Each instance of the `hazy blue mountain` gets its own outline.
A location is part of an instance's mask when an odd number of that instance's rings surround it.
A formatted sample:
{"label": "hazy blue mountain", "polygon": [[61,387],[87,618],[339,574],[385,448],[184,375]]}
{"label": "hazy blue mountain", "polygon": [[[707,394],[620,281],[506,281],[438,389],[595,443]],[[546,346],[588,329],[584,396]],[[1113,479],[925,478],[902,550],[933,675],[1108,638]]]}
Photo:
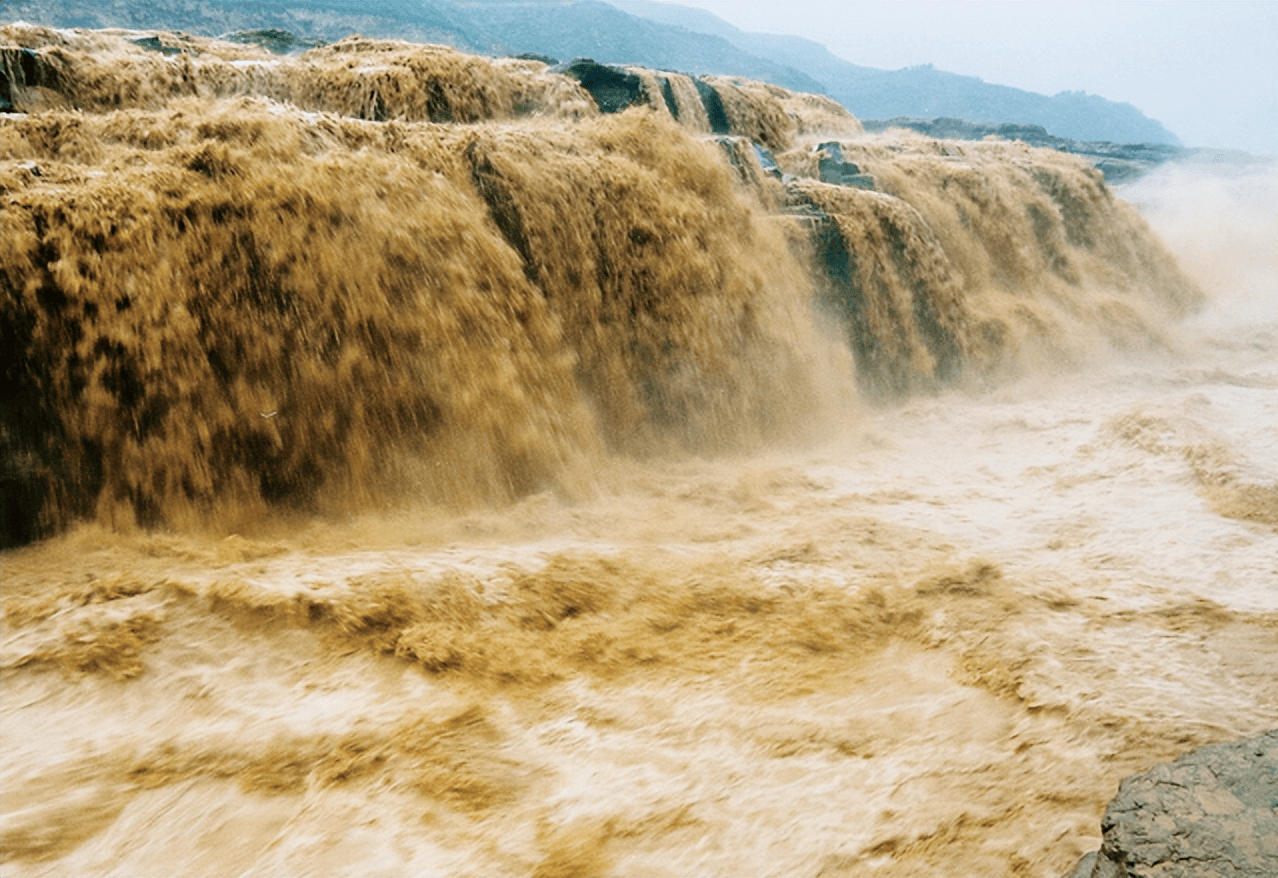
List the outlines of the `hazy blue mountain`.
{"label": "hazy blue mountain", "polygon": [[1084,141],[1181,144],[1175,135],[1131,105],[1080,92],[1064,92],[1051,97],[923,66],[891,71],[859,66],[835,55],[819,43],[799,37],[744,32],[704,10],[645,0],[609,0],[614,6],[630,14],[672,26],[717,36],[748,52],[801,71],[826,86],[824,91],[862,119],[950,117],[989,123],[1009,122],[1041,125],[1054,135]]}
{"label": "hazy blue mountain", "polygon": [[764,80],[797,90],[829,94],[862,119],[954,117],[974,122],[1035,124],[1058,136],[1084,141],[1178,144],[1176,136],[1132,106],[1075,91],[1050,97],[922,66],[892,72],[858,65],[836,56],[818,43],[800,37],[747,33],[702,10],[642,0],[471,0],[201,0],[0,0],[0,21],[24,20],[56,26],[173,29],[210,37],[245,29],[280,28],[308,40],[332,41],[353,33],[448,44],[463,50],[492,55],[532,53],[563,60],[588,56],[602,63],[633,64],[694,74],[720,73]]}
{"label": "hazy blue mountain", "polygon": [[510,2],[506,0],[488,0],[465,5],[474,22],[510,46],[563,60],[587,56],[602,63],[634,64],[659,69],[669,69],[696,75],[724,73],[768,81],[800,91],[825,92],[821,82],[781,62],[757,56],[720,37],[633,16],[607,3],[588,0],[577,2]]}
{"label": "hazy blue mountain", "polygon": [[0,22],[17,20],[62,27],[154,29],[178,30],[200,36],[217,36],[237,30],[273,28],[285,29],[300,37],[331,42],[354,33],[452,45],[460,49],[480,53],[505,53],[509,48],[495,42],[457,3],[428,0],[389,0],[385,2],[360,2],[356,0],[150,0],[144,4],[127,0],[0,0]]}

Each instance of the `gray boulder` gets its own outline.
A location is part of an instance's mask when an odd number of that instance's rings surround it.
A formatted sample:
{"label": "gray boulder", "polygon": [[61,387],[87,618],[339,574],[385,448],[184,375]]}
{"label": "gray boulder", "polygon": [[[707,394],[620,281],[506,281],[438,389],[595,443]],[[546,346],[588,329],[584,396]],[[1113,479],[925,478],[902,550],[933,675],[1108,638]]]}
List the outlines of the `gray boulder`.
{"label": "gray boulder", "polygon": [[841,145],[837,142],[828,142],[818,145],[819,159],[819,177],[822,182],[871,190],[877,188],[873,176],[865,173],[855,163],[845,160]]}
{"label": "gray boulder", "polygon": [[1082,858],[1070,878],[1273,878],[1278,875],[1278,729],[1255,738],[1205,747],[1123,781],[1102,820],[1103,843],[1099,851]]}

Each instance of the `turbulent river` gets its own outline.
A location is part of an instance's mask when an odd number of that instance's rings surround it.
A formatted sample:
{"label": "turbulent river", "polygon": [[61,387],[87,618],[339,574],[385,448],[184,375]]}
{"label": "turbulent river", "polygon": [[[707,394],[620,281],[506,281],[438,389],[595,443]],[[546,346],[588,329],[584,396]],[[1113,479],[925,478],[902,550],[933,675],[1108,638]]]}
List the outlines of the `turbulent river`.
{"label": "turbulent river", "polygon": [[[685,875],[1060,876],[1099,841],[1099,816],[1122,778],[1199,746],[1278,726],[1278,168],[1255,163],[1170,165],[1116,193],[1139,211],[1207,298],[1188,318],[1156,322],[1141,345],[1113,344],[1111,328],[1069,320],[1071,358],[1047,344],[969,381],[910,388],[886,401],[824,327],[791,333],[782,307],[775,324],[798,354],[765,362],[818,376],[793,394],[826,412],[799,432],[776,428],[794,413],[724,414],[750,423],[744,440],[719,443],[719,422],[673,413],[634,422],[643,453],[608,434],[627,430],[627,399],[594,414],[609,448],[556,443],[549,463],[529,463],[548,435],[571,433],[574,415],[491,435],[517,460],[457,440],[349,489],[359,502],[336,506],[309,497],[272,506],[293,482],[248,481],[261,495],[234,494],[238,519],[191,487],[193,464],[174,477],[191,503],[171,503],[159,478],[110,494],[111,467],[162,466],[178,432],[98,466],[102,495],[66,503],[54,532],[0,554],[5,620],[0,669],[0,829],[5,875]],[[246,367],[245,389],[228,390],[227,419],[251,409],[253,430],[279,429],[253,446],[285,472],[304,395],[269,397]],[[438,395],[425,421],[479,411],[500,419],[534,391],[565,412],[552,376],[494,400],[490,384],[417,377]],[[595,398],[612,374],[610,322],[601,318],[576,343],[576,362],[597,366]],[[495,455],[502,474],[469,497],[441,487],[415,498],[412,485],[466,482]],[[515,284],[474,255],[440,282]],[[512,134],[467,174],[509,181]],[[449,169],[413,178],[458,217],[472,208],[438,181]],[[567,268],[532,260],[509,276],[544,290]],[[59,436],[109,435],[88,396],[83,417]],[[320,202],[310,232],[321,247],[344,221]],[[484,338],[465,350],[483,370],[511,368]],[[749,374],[694,400],[698,408],[761,380]],[[346,183],[367,196],[391,168],[375,167]],[[342,397],[357,408],[342,436],[386,410]],[[630,355],[659,364],[671,341],[645,346],[640,336]],[[680,419],[677,443],[638,435]],[[532,294],[512,319],[526,328],[540,320]],[[534,331],[522,358],[553,361]],[[524,244],[537,247],[536,219],[523,204]],[[428,247],[457,247],[436,221]],[[151,235],[146,252],[162,263],[169,242]],[[588,165],[593,152],[559,144],[555,148]],[[345,276],[325,262],[316,271],[336,286]],[[391,241],[391,264],[413,244]],[[98,205],[112,200],[77,177]],[[205,150],[198,162],[236,161]],[[463,318],[445,329],[470,337]]]}

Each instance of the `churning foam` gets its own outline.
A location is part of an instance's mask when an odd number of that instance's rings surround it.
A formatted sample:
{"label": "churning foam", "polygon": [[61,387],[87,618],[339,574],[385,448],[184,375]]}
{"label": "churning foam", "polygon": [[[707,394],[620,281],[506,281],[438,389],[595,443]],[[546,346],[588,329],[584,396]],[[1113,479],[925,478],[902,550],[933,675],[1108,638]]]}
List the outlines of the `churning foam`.
{"label": "churning foam", "polygon": [[[33,486],[52,537],[4,553],[0,835],[6,874],[744,874],[1063,874],[1096,841],[1099,814],[1119,779],[1194,745],[1273,727],[1278,717],[1273,425],[1278,422],[1273,313],[1240,307],[1259,322],[1171,329],[1202,297],[1174,260],[1197,272],[1250,233],[1178,235],[1179,195],[1199,184],[1171,168],[1131,192],[1145,220],[1078,161],[1019,146],[863,138],[823,102],[732,79],[712,82],[737,132],[774,145],[789,182],[732,168],[695,113],[641,110],[601,119],[579,87],[534,62],[498,63],[400,43],[352,40],[287,61],[192,41],[185,61],[122,46],[116,36],[5,28],[64,76],[20,97],[51,108],[0,120],[4,369],[17,388],[0,421],[6,483]],[[815,181],[824,139],[877,181],[872,194]],[[1255,302],[1215,270],[1198,279],[1215,301]],[[800,444],[817,414],[834,421],[824,444]],[[668,77],[677,109],[698,86]],[[1131,354],[1089,369],[1094,351]],[[846,405],[868,389],[884,406]]]}

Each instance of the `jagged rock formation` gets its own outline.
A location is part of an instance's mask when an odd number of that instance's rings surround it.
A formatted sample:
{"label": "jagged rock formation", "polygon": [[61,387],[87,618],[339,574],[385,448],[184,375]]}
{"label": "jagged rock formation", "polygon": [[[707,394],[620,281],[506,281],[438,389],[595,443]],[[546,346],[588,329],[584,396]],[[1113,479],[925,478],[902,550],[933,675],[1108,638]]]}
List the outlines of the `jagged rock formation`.
{"label": "jagged rock formation", "polygon": [[1271,878],[1278,873],[1278,729],[1255,738],[1205,747],[1122,782],[1102,821],[1104,840],[1101,850],[1082,859],[1070,878]]}

